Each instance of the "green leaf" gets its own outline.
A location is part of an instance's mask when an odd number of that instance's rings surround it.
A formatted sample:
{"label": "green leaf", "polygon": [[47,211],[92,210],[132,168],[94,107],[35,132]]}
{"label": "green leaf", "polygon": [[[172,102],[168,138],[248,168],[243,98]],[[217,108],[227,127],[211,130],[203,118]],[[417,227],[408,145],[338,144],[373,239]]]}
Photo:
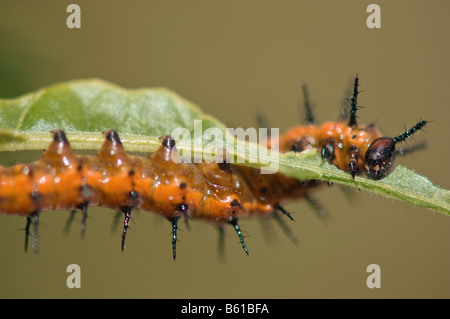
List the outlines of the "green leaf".
{"label": "green leaf", "polygon": [[103,140],[101,132],[107,129],[114,129],[120,132],[121,139],[126,142],[128,150],[145,152],[154,151],[159,145],[158,138],[179,127],[187,128],[193,135],[194,125],[194,120],[202,120],[203,131],[211,127],[217,127],[224,131],[225,127],[220,122],[209,116],[202,113],[198,107],[169,90],[162,88],[127,90],[101,80],[95,79],[56,84],[16,99],[0,100],[0,151],[32,150],[46,148],[51,140],[50,130],[58,128],[65,130],[74,149],[98,149]]}
{"label": "green leaf", "polygon": [[[223,124],[214,118],[203,113],[198,107],[169,90],[162,88],[127,90],[101,80],[93,79],[56,84],[15,99],[0,100],[0,151],[39,150],[45,149],[51,141],[50,130],[58,128],[65,130],[72,148],[82,150],[98,149],[103,141],[102,131],[109,129],[117,130],[127,151],[148,153],[156,150],[160,146],[159,136],[172,133],[177,128],[186,128],[191,139],[177,141],[177,147],[180,151],[199,156],[206,156],[210,151],[207,146],[215,150],[227,144],[227,151],[237,163],[259,168],[270,162],[279,168],[280,173],[303,180],[316,179],[340,184],[379,194],[448,215],[450,215],[450,191],[436,186],[426,178],[402,166],[398,166],[390,175],[380,181],[376,181],[361,177],[352,178],[349,174],[340,170],[324,161],[316,151],[280,154],[274,151],[270,152],[262,146],[238,141],[237,146],[247,147],[248,153],[229,147],[234,140]],[[195,137],[195,120],[201,120],[201,134],[211,128],[217,128],[222,135],[213,141],[204,138],[200,133],[200,139]]]}

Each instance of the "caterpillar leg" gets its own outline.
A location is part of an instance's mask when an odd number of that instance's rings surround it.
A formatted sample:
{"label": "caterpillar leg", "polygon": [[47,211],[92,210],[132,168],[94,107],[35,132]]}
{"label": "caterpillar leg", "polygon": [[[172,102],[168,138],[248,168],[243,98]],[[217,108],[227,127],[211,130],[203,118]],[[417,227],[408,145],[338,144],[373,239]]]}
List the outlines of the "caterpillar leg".
{"label": "caterpillar leg", "polygon": [[[269,123],[265,114],[260,110],[257,111],[256,120],[258,128],[267,128],[271,127]],[[270,137],[269,135],[268,137]]]}
{"label": "caterpillar leg", "polygon": [[287,224],[285,222],[277,211],[273,211],[273,216],[275,220],[286,235],[294,244],[298,244],[298,240]]}
{"label": "caterpillar leg", "polygon": [[125,214],[125,216],[123,224],[122,239],[121,246],[121,250],[124,251],[125,245],[125,241],[127,232],[129,225],[130,219],[131,217],[132,207],[125,207],[120,210]]}
{"label": "caterpillar leg", "polygon": [[[81,209],[82,213],[81,235],[82,238],[84,238],[86,230],[87,211],[88,203],[86,203],[78,207]],[[77,212],[77,210],[71,210],[70,214],[67,220],[63,231],[66,236],[69,233],[70,229],[75,217],[75,215]]]}
{"label": "caterpillar leg", "polygon": [[302,87],[303,94],[304,100],[305,120],[305,124],[314,124],[316,123],[315,118],[312,111],[312,105],[309,98],[309,93],[306,84],[303,84]]}
{"label": "caterpillar leg", "polygon": [[[178,222],[180,218],[180,216],[176,216],[169,218],[170,223],[171,221],[172,227],[172,246],[173,258],[175,261],[176,257],[176,244],[178,240],[177,236],[178,226]],[[189,207],[187,204],[181,203],[183,204],[178,205],[177,210],[179,212],[181,212],[186,224],[188,228],[190,227],[188,221],[188,213]]]}
{"label": "caterpillar leg", "polygon": [[175,261],[176,257],[176,249],[177,237],[178,223],[179,217],[174,217],[169,219],[172,225],[172,246],[173,258]]}
{"label": "caterpillar leg", "polygon": [[323,220],[325,220],[328,218],[328,214],[326,210],[318,203],[318,201],[309,195],[308,194],[304,196],[307,202],[313,209],[317,215],[318,216]]}
{"label": "caterpillar leg", "polygon": [[77,211],[78,210],[71,210],[69,217],[66,222],[63,232],[66,236],[69,232],[74,219],[75,215]]}
{"label": "caterpillar leg", "polygon": [[[263,237],[264,235],[264,241],[267,243],[271,243],[274,241],[275,237],[271,218],[259,218],[260,228],[261,226]],[[272,217],[274,216],[269,216]]]}
{"label": "caterpillar leg", "polygon": [[277,211],[281,212],[283,214],[288,217],[291,221],[295,221],[291,214],[284,209],[281,205],[277,203],[277,204],[274,205],[274,209],[273,216],[288,238],[295,244],[299,243],[297,239],[294,235],[291,230],[284,221],[278,213]]}
{"label": "caterpillar leg", "polygon": [[88,206],[88,202],[86,202],[81,205],[82,215],[81,233],[82,238],[84,238],[86,230],[87,211]]}
{"label": "caterpillar leg", "polygon": [[248,256],[249,254],[249,253],[245,243],[244,238],[242,234],[242,232],[237,222],[237,218],[235,218],[228,222],[234,227],[234,228],[240,240],[240,242],[244,251]]}
{"label": "caterpillar leg", "polygon": [[186,226],[189,231],[190,229],[189,218],[188,214],[189,206],[187,204],[183,203],[179,205],[178,204],[177,211],[178,211],[182,213],[185,223]]}
{"label": "caterpillar leg", "polygon": [[38,231],[39,217],[38,212],[34,212],[33,214],[27,217],[27,221],[25,229],[25,251],[28,251],[28,245],[30,234],[30,227],[32,224],[33,228],[32,233],[31,235],[33,239],[32,246],[35,253],[39,252],[38,251]]}
{"label": "caterpillar leg", "polygon": [[277,204],[274,205],[274,208],[279,211],[283,213],[285,215],[291,220],[294,221],[294,219],[290,214],[290,213],[285,210],[281,205],[277,203]]}

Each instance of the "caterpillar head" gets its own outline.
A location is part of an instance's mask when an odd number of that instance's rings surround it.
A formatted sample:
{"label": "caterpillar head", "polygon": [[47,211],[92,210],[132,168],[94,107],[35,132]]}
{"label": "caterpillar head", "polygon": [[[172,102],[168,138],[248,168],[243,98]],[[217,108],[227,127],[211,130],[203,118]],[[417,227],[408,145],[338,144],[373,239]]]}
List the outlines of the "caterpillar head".
{"label": "caterpillar head", "polygon": [[367,177],[373,179],[378,180],[386,176],[389,171],[393,161],[393,157],[395,149],[395,144],[392,138],[383,137],[375,140],[371,144],[367,150],[365,156],[365,168]]}
{"label": "caterpillar head", "polygon": [[420,121],[413,127],[402,134],[394,138],[382,137],[375,140],[371,143],[365,154],[365,168],[366,174],[370,179],[378,180],[384,177],[388,174],[393,161],[394,155],[396,154],[395,145],[409,137],[427,124],[427,121]]}

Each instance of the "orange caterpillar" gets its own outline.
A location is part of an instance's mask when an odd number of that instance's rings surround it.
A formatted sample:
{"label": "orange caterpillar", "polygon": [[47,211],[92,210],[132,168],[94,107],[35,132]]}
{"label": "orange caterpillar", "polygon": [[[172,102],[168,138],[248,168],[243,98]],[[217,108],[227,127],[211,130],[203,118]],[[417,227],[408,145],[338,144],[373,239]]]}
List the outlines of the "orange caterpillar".
{"label": "orange caterpillar", "polygon": [[[175,163],[172,159],[176,154],[175,140],[169,136],[161,136],[162,144],[149,158],[127,155],[115,130],[104,131],[106,138],[97,156],[74,155],[63,130],[52,130],[53,140],[40,159],[29,164],[18,164],[8,168],[0,167],[0,212],[13,215],[22,215],[27,217],[25,248],[27,248],[30,226],[34,225],[33,242],[36,249],[38,218],[40,212],[52,209],[81,209],[83,214],[82,230],[84,230],[88,206],[100,206],[119,210],[125,214],[121,248],[125,248],[125,239],[132,211],[136,209],[155,212],[167,218],[172,224],[172,252],[175,260],[178,224],[179,218],[207,220],[218,225],[222,235],[224,225],[231,224],[237,233],[244,251],[249,254],[237,220],[244,216],[271,215],[279,219],[279,212],[291,217],[280,204],[284,199],[306,197],[309,201],[308,190],[319,183],[315,181],[303,182],[276,174],[262,175],[257,169],[225,163]],[[348,123],[329,122],[319,125],[315,125],[307,102],[307,125],[293,128],[280,138],[280,152],[299,151],[314,148],[320,150],[322,157],[353,176],[363,174],[372,179],[379,179],[387,175],[396,151],[394,146],[421,129],[427,122],[422,120],[409,130],[394,138],[383,137],[374,126],[357,125],[356,119],[358,80],[356,76]]]}

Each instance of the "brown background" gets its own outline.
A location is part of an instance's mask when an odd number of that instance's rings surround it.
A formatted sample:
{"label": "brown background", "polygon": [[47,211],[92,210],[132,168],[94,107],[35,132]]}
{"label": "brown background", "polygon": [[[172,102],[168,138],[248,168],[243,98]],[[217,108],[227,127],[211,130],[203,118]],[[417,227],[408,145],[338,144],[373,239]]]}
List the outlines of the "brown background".
{"label": "brown background", "polygon": [[[300,122],[301,82],[307,82],[319,121],[336,119],[346,89],[355,73],[359,73],[363,90],[359,102],[366,107],[359,112],[360,122],[375,122],[386,136],[397,135],[421,118],[434,121],[415,139],[428,141],[428,149],[396,161],[449,188],[448,145],[450,57],[448,1],[273,1],[262,0],[218,1],[124,1],[75,1],[82,9],[82,28],[71,30],[65,26],[69,1],[3,1],[0,13],[0,93],[2,97],[13,97],[55,82],[79,78],[98,77],[129,88],[160,86],[171,88],[230,126],[253,127],[256,110],[263,109],[273,125],[283,131]],[[0,215],[0,297],[59,298],[90,297],[160,298],[450,298],[450,218],[440,214],[363,192],[354,192],[349,202],[339,187],[323,187],[314,194],[331,214],[330,222],[323,224],[303,201],[287,203],[286,208],[294,213],[296,220],[291,227],[300,240],[300,245],[294,246],[273,223],[275,236],[268,240],[257,219],[241,221],[251,256],[244,254],[231,227],[226,234],[226,263],[218,260],[215,228],[196,221],[179,233],[178,256],[176,262],[171,259],[170,224],[150,213],[135,214],[125,253],[120,252],[120,231],[111,233],[114,212],[104,209],[91,209],[86,238],[80,240],[79,217],[66,237],[62,233],[68,212],[46,212],[41,214],[39,256],[23,252],[25,218]],[[382,29],[371,30],[366,27],[366,6],[374,2],[381,6]],[[66,267],[73,262],[81,266],[82,289],[68,289]],[[366,267],[373,262],[381,266],[382,289],[368,289]],[[27,160],[39,154],[1,154],[3,164]]]}

